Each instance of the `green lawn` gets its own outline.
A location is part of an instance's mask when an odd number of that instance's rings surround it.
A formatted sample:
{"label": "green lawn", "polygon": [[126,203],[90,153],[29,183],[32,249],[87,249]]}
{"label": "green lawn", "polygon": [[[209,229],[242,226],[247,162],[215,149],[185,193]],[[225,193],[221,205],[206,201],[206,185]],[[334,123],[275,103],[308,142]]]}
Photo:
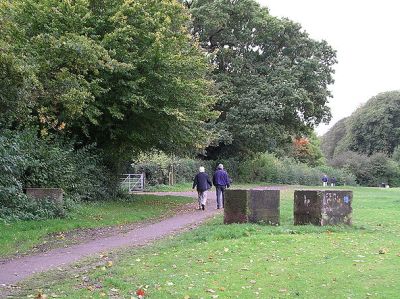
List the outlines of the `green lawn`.
{"label": "green lawn", "polygon": [[[354,190],[353,217],[354,225],[350,227],[332,227],[292,226],[293,190],[283,191],[281,197],[281,226],[275,227],[256,225],[221,225],[222,217],[218,217],[200,228],[170,240],[166,240],[150,247],[123,252],[114,258],[114,266],[107,268],[101,266],[79,275],[62,273],[66,278],[55,280],[50,274],[36,279],[27,284],[42,289],[45,293],[70,298],[131,298],[138,288],[145,288],[146,298],[327,298],[399,298],[400,290],[400,189],[352,188]],[[34,290],[25,289],[26,294],[34,294]],[[102,262],[99,257],[96,262]]]}
{"label": "green lawn", "polygon": [[76,229],[92,228],[99,227],[127,224],[158,217],[178,205],[194,201],[191,198],[167,196],[163,197],[147,195],[133,195],[130,200],[122,201],[97,202],[81,204],[67,219],[54,219],[42,221],[20,221],[7,224],[0,222],[0,257],[5,257],[17,253],[25,253],[34,246],[40,244],[48,234],[69,231]]}

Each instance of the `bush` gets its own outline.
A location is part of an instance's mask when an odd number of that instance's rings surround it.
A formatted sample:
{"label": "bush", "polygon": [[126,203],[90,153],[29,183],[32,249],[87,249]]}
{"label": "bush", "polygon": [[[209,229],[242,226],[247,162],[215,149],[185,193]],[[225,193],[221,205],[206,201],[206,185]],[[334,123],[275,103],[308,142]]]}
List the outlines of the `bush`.
{"label": "bush", "polygon": [[[101,155],[95,150],[94,145],[75,150],[71,143],[66,143],[59,140],[43,140],[37,137],[34,130],[27,130],[19,133],[7,131],[3,131],[0,135],[0,219],[37,219],[59,217],[65,216],[73,201],[103,199],[111,195],[115,187],[110,179],[107,168],[102,163]],[[23,193],[23,189],[28,187],[49,188],[62,188],[65,194],[64,196],[65,202],[64,206],[57,206],[46,200],[38,201],[30,199]]]}
{"label": "bush", "polygon": [[210,160],[201,160],[177,158],[173,159],[163,154],[158,153],[155,155],[147,155],[138,162],[134,163],[131,170],[136,173],[145,173],[147,184],[151,185],[164,184],[168,184],[168,179],[169,173],[174,169],[175,183],[191,182],[198,170],[199,166],[204,166],[207,173],[211,176],[219,163],[222,163],[232,179],[236,182],[250,183],[261,182],[284,184],[320,185],[322,176],[326,173],[330,177],[334,176],[337,180],[337,184],[346,185],[355,185],[355,176],[345,171],[326,166],[312,168],[305,164],[297,162],[292,158],[279,159],[273,155],[268,153],[260,154],[251,159],[240,161],[234,158],[216,161]]}
{"label": "bush", "polygon": [[292,159],[286,158],[280,160],[271,154],[265,153],[256,155],[253,159],[245,161],[239,166],[239,180],[246,182],[255,182],[259,181],[271,183],[310,185],[320,185],[323,174],[326,174],[330,177],[336,177],[338,185],[355,185],[355,177],[352,175],[342,170],[329,167],[310,167],[305,164],[296,162]]}
{"label": "bush", "polygon": [[400,171],[399,164],[382,153],[376,153],[370,156],[350,151],[348,151],[335,155],[331,162],[332,165],[346,169],[354,175],[358,184],[366,186],[379,186],[383,183],[393,186],[400,186]]}
{"label": "bush", "polygon": [[134,173],[145,173],[146,184],[153,186],[155,185],[162,184],[167,185],[169,182],[169,176],[173,171],[174,181],[176,183],[192,182],[200,166],[203,166],[208,174],[212,176],[218,164],[222,163],[227,170],[231,179],[236,180],[238,177],[238,161],[234,159],[228,159],[215,161],[211,160],[204,160],[185,158],[180,158],[168,156],[161,152],[156,151],[148,154],[144,154],[138,157],[134,163],[128,169],[129,172]]}

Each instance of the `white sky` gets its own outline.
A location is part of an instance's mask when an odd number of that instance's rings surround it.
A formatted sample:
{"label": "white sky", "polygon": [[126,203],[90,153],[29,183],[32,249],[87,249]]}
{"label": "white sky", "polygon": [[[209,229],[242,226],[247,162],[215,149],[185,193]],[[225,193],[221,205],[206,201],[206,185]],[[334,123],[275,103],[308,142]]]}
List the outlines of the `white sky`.
{"label": "white sky", "polygon": [[333,124],[344,117],[348,116],[358,107],[380,92],[400,89],[400,0],[338,0],[334,1],[314,0],[257,0],[261,5],[269,8],[270,14],[279,17],[286,17],[301,24],[303,29],[308,32],[311,38],[318,40],[326,40],[337,52],[338,62],[335,67],[336,72],[334,76],[335,82],[330,88],[333,94],[329,104],[333,118],[328,126],[319,126],[316,132],[320,135],[324,134]]}

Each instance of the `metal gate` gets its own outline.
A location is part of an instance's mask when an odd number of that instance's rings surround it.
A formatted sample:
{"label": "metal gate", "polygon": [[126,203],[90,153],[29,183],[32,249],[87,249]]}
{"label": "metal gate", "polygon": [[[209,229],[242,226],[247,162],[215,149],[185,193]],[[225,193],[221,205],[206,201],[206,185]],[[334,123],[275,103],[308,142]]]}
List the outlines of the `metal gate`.
{"label": "metal gate", "polygon": [[121,179],[121,188],[125,191],[129,193],[131,193],[135,191],[144,191],[144,186],[145,180],[144,173],[140,174],[124,174],[122,178]]}

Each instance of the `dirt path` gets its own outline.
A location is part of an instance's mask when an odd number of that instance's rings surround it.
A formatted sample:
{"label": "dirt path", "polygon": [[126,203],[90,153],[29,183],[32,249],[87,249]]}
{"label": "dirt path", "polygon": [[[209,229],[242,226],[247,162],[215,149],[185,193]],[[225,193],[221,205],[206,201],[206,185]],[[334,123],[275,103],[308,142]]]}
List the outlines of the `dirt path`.
{"label": "dirt path", "polygon": [[[64,248],[58,248],[42,253],[20,257],[10,260],[0,261],[0,288],[6,288],[34,274],[68,265],[85,257],[123,247],[141,246],[161,238],[181,231],[187,229],[195,227],[207,219],[217,214],[222,213],[222,210],[217,210],[215,205],[215,192],[210,191],[208,195],[208,201],[206,211],[194,210],[195,204],[191,211],[185,211],[182,213],[155,223],[147,223],[135,225],[134,229],[126,230],[113,236],[102,237]],[[187,192],[155,192],[146,194],[197,197],[197,193],[189,191]],[[261,187],[256,189],[284,189],[283,185],[278,187]]]}

